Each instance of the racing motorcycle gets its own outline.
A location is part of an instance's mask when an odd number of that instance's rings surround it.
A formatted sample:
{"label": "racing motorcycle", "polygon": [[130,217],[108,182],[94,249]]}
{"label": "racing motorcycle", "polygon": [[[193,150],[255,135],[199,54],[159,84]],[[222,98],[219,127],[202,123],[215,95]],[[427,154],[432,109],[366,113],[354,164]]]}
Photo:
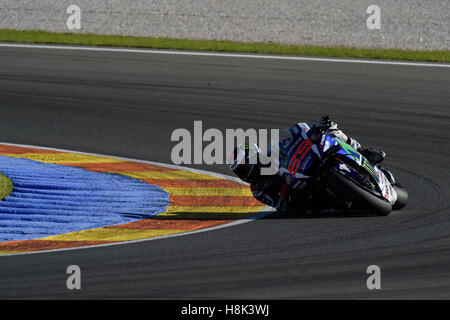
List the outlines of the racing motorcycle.
{"label": "racing motorcycle", "polygon": [[398,210],[406,206],[408,199],[408,192],[396,180],[389,169],[372,163],[348,144],[338,138],[330,136],[325,133],[312,130],[305,124],[297,124],[298,132],[293,134],[287,148],[280,147],[280,172],[292,187],[293,191],[290,196],[295,209],[295,189],[302,184],[307,183],[307,188],[301,188],[302,192],[307,192],[307,197],[311,199],[312,209],[316,208],[320,210],[329,209],[348,210],[355,209],[376,214],[380,216],[386,216],[393,210]]}

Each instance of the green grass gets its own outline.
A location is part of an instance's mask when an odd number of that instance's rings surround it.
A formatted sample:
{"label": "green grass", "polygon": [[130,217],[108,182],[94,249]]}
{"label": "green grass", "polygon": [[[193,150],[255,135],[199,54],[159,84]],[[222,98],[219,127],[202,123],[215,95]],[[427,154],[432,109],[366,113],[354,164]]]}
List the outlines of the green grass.
{"label": "green grass", "polygon": [[11,193],[13,189],[13,185],[12,180],[0,173],[0,201]]}
{"label": "green grass", "polygon": [[83,34],[59,33],[26,30],[22,31],[0,29],[0,41],[5,42],[60,44],[102,46],[127,47],[205,51],[252,53],[292,55],[334,57],[399,60],[439,62],[450,63],[450,51],[422,51],[391,49],[362,49],[356,48],[334,47],[296,46],[275,44],[273,43],[250,43],[226,41],[198,40],[159,38],[124,36]]}

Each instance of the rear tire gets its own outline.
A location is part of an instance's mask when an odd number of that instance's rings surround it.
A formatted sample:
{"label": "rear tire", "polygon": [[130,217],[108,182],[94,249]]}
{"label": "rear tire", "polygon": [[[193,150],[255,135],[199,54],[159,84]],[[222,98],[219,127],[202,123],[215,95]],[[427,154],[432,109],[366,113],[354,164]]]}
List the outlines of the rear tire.
{"label": "rear tire", "polygon": [[353,202],[363,209],[367,210],[376,214],[380,216],[387,216],[392,210],[392,205],[386,200],[384,200],[363,189],[354,182],[348,178],[341,174],[333,170],[329,172],[327,179],[328,186],[335,194]]}
{"label": "rear tire", "polygon": [[400,185],[401,184],[396,183],[393,187],[397,194],[397,199],[392,208],[394,210],[399,210],[403,208],[407,205],[408,199],[408,194],[407,190]]}

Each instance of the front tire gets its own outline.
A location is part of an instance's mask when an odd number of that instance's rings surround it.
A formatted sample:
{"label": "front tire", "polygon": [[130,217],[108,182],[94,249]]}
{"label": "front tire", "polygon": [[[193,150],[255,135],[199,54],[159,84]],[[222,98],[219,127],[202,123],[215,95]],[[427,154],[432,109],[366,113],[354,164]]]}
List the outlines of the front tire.
{"label": "front tire", "polygon": [[393,184],[393,188],[397,194],[397,199],[392,208],[394,210],[399,210],[403,208],[407,205],[408,199],[408,191],[399,184],[397,182],[394,186]]}
{"label": "front tire", "polygon": [[327,183],[332,192],[338,196],[353,202],[362,208],[381,216],[387,216],[393,209],[391,204],[387,201],[376,196],[368,191],[365,190],[359,186],[353,181],[345,176],[334,170],[331,170],[328,174],[327,179]]}

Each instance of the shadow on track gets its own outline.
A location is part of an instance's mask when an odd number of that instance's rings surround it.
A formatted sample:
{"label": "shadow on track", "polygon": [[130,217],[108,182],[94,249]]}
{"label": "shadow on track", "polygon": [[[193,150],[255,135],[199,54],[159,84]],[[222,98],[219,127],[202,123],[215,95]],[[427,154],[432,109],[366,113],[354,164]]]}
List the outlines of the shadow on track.
{"label": "shadow on track", "polygon": [[285,214],[278,212],[269,215],[263,218],[265,219],[321,219],[344,218],[360,218],[364,217],[369,218],[375,218],[379,217],[375,214],[366,212],[356,211],[323,211],[317,212],[295,213],[289,213]]}
{"label": "shadow on track", "polygon": [[[364,212],[359,210],[347,211],[333,211],[328,211],[313,212],[299,213],[284,213],[276,212],[270,213],[259,219],[264,219],[269,220],[274,219],[278,220],[293,219],[318,219],[341,218],[360,218],[365,217],[369,218],[374,217],[379,217],[375,214]],[[151,220],[189,220],[212,221],[220,221],[242,219],[255,220],[254,214],[250,214],[247,216],[236,217],[236,215],[232,213],[216,212],[203,213],[188,212],[184,213],[180,212],[169,216],[159,215],[149,217],[145,217],[142,219]]]}

